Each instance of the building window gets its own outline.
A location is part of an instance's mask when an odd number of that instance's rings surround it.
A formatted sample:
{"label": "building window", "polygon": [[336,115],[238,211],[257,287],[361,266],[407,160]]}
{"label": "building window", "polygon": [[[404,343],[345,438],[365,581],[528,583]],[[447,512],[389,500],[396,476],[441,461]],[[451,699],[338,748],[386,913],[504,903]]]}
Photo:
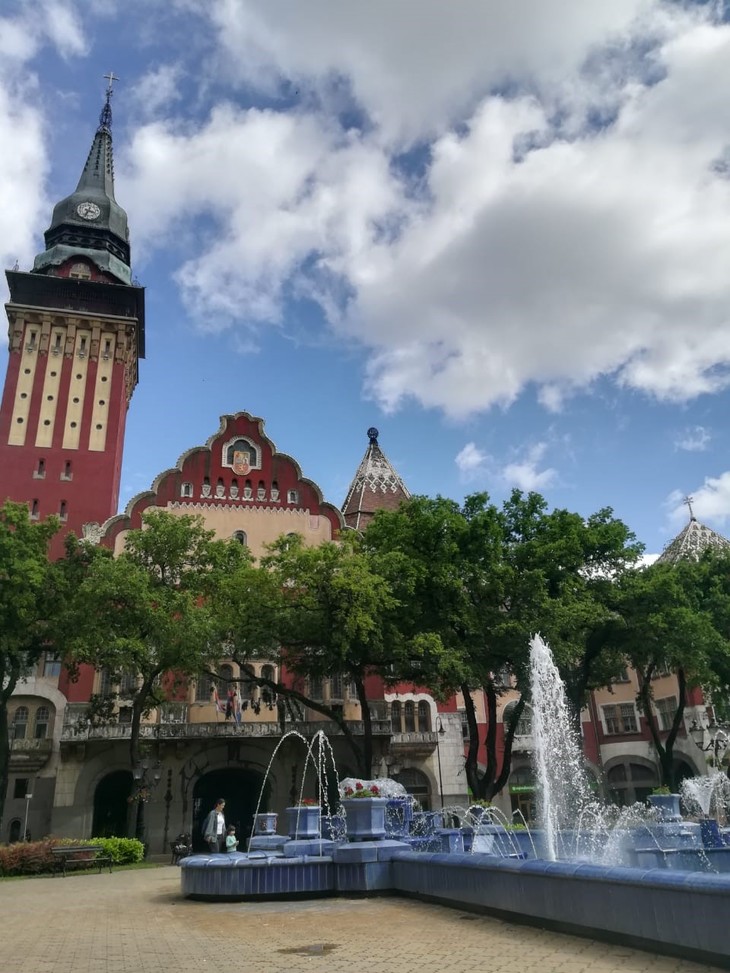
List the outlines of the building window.
{"label": "building window", "polygon": [[33,499],[31,503],[31,514],[30,512],[31,519],[39,519],[39,503],[38,499]]}
{"label": "building window", "polygon": [[108,668],[102,668],[99,672],[99,684],[98,695],[105,698],[113,695],[112,683],[111,678],[111,674]]}
{"label": "building window", "polygon": [[119,695],[128,698],[134,696],[137,690],[138,682],[137,674],[132,672],[126,672],[121,674],[119,681]]}
{"label": "building window", "polygon": [[48,707],[44,705],[38,707],[35,715],[34,728],[34,739],[45,739],[48,734],[50,716],[50,712]]}
{"label": "building window", "polygon": [[8,844],[13,844],[19,842],[20,840],[22,824],[19,818],[16,818],[10,821],[8,832]]}
{"label": "building window", "polygon": [[86,263],[78,262],[73,264],[69,272],[69,277],[77,279],[91,279],[91,274],[89,266]]}
{"label": "building window", "polygon": [[124,706],[120,708],[118,714],[118,720],[119,724],[131,724],[133,716],[133,711],[131,706]]}
{"label": "building window", "polygon": [[247,535],[245,531],[239,530],[234,532],[232,538],[243,546],[247,546]]}
{"label": "building window", "polygon": [[629,806],[638,801],[643,802],[660,783],[656,769],[628,761],[609,768],[606,775],[609,796],[612,802],[621,806]]}
{"label": "building window", "polygon": [[662,662],[656,666],[652,674],[652,680],[670,676],[672,674],[672,670],[666,662]]}
{"label": "building window", "polygon": [[203,673],[198,678],[196,683],[195,702],[207,703],[211,701],[213,690],[213,680],[209,673]]}
{"label": "building window", "polygon": [[29,716],[29,712],[27,706],[19,706],[16,710],[12,722],[12,738],[17,740],[26,738],[27,733],[27,728]]}
{"label": "building window", "polygon": [[297,504],[299,501],[299,496],[298,491],[294,490],[289,490],[287,493],[287,502],[293,504]]}
{"label": "building window", "polygon": [[257,491],[257,501],[264,501],[266,498],[266,490],[265,486],[264,481],[260,480],[258,484]]}
{"label": "building window", "polygon": [[638,732],[638,727],[634,705],[631,703],[607,705],[602,707],[607,734],[625,734]]}
{"label": "building window", "polygon": [[630,682],[630,678],[628,670],[626,667],[623,667],[617,674],[612,681],[613,683],[620,684],[626,684]]}
{"label": "building window", "polygon": [[193,498],[193,484],[190,482],[182,482],[180,489],[180,496],[184,498]]}
{"label": "building window", "polygon": [[396,700],[390,703],[391,731],[393,733],[399,733],[402,731],[401,720],[401,705],[400,701]]}
{"label": "building window", "polygon": [[249,469],[256,469],[260,468],[259,456],[257,447],[247,439],[240,438],[224,447],[224,465],[231,467],[240,475],[245,475]]}
{"label": "building window", "polygon": [[61,499],[59,507],[59,519],[63,522],[67,522],[67,502]]}
{"label": "building window", "polygon": [[[274,690],[268,687],[262,687],[261,692],[261,697],[262,701],[270,706],[272,706],[275,699],[275,694]],[[274,682],[276,677],[275,668],[273,665],[267,664],[261,668],[261,677]]]}
{"label": "building window", "polygon": [[312,700],[321,701],[323,697],[323,682],[321,677],[310,677],[309,681],[309,696]]}
{"label": "building window", "polygon": [[655,704],[659,721],[659,726],[662,731],[669,731],[672,727],[673,722],[678,708],[677,698],[674,696],[657,699]]}
{"label": "building window", "polygon": [[46,474],[46,468],[45,459],[39,459],[38,462],[36,471],[34,473],[34,478],[39,479],[44,479]]}
{"label": "building window", "polygon": [[330,701],[342,701],[344,696],[343,689],[343,680],[341,675],[335,673],[330,680]]}
{"label": "building window", "polygon": [[43,667],[43,676],[46,678],[56,678],[60,675],[62,662],[57,654],[49,653],[45,653]]}
{"label": "building window", "polygon": [[410,700],[405,702],[403,709],[404,711],[404,728],[406,733],[415,732],[416,727],[415,722],[415,708],[413,700]]}
{"label": "building window", "polygon": [[419,732],[429,732],[431,728],[430,707],[426,701],[422,700],[418,702],[417,710],[418,720],[418,728]]}
{"label": "building window", "polygon": [[273,480],[271,488],[271,494],[270,494],[272,502],[279,502],[280,498],[280,494],[278,482]]}
{"label": "building window", "polygon": [[72,465],[71,461],[66,461],[64,465],[64,470],[61,475],[61,479],[66,480],[72,480],[73,476],[72,471]]}
{"label": "building window", "polygon": [[469,728],[467,714],[465,710],[461,710],[460,713],[461,720],[461,724],[462,740],[467,741],[469,738]]}
{"label": "building window", "polygon": [[30,780],[29,778],[19,778],[21,777],[15,779],[13,794],[14,799],[24,799],[29,792]]}
{"label": "building window", "polygon": [[[532,722],[532,712],[529,706],[525,706],[517,724],[515,731],[515,737],[532,736],[533,731]],[[517,705],[517,701],[512,701],[506,705],[503,711],[502,718],[505,729],[505,733],[508,732],[511,715]]]}

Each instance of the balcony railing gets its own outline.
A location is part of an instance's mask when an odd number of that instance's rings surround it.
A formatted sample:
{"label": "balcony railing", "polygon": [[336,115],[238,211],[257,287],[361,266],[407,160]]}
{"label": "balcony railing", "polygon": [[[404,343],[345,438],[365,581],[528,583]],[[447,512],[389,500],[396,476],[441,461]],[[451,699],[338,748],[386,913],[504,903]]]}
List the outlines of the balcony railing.
{"label": "balcony railing", "polygon": [[[256,722],[176,723],[144,724],[140,725],[140,739],[145,740],[182,740],[260,738],[280,738],[285,732],[296,731],[309,739],[321,730],[328,736],[341,736],[342,731],[338,724],[328,721],[308,721],[304,722],[287,722],[283,728],[279,722]],[[132,726],[128,723],[96,726],[74,723],[64,725],[60,742],[69,743],[99,740],[108,741],[130,739]],[[374,736],[389,736],[391,732],[390,720],[372,720],[372,731]],[[354,736],[364,735],[364,725],[362,721],[347,721],[347,727]]]}
{"label": "balcony railing", "polygon": [[11,754],[36,755],[42,755],[47,756],[52,752],[53,746],[53,740],[50,738],[23,738],[12,740],[10,744]]}
{"label": "balcony railing", "polygon": [[427,755],[431,753],[436,749],[438,742],[438,734],[433,731],[410,731],[404,732],[392,733],[391,740],[391,752],[400,751],[403,756],[407,752],[416,755]]}

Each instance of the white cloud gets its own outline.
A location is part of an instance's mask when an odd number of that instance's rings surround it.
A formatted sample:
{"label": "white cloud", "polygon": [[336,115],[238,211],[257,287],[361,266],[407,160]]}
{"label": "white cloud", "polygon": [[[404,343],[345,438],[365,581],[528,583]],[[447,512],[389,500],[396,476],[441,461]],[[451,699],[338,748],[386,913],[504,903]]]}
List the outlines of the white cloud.
{"label": "white cloud", "polygon": [[176,64],[164,64],[154,68],[141,77],[137,83],[130,89],[130,96],[143,118],[150,118],[162,114],[164,109],[169,111],[173,105],[181,99],[180,83],[182,76],[182,68]]}
{"label": "white cloud", "polygon": [[455,463],[460,473],[464,479],[472,479],[484,470],[489,458],[487,454],[478,448],[474,442],[469,442],[460,451],[455,458]]}
{"label": "white cloud", "polygon": [[[726,524],[730,519],[730,471],[726,471],[715,477],[706,477],[702,486],[692,491],[691,495],[692,511],[699,521],[708,521],[719,526]],[[682,495],[679,491],[674,491],[668,498],[666,504],[669,509],[670,522],[675,525],[686,522],[688,513],[687,506]]]}
{"label": "white cloud", "polygon": [[523,491],[541,491],[552,485],[556,481],[557,471],[552,468],[538,469],[547,449],[547,443],[539,442],[527,448],[521,458],[505,465],[501,472],[501,477],[505,484],[511,487],[515,487]]}
{"label": "white cloud", "polygon": [[679,434],[674,444],[676,449],[692,452],[701,452],[707,450],[712,439],[711,433],[704,427],[700,425],[688,427]]}
{"label": "white cloud", "polygon": [[[320,301],[337,333],[368,348],[367,391],[388,411],[410,398],[458,417],[514,401],[529,386],[551,411],[601,376],[662,400],[683,401],[724,388],[730,381],[730,347],[726,341],[730,292],[724,256],[730,249],[730,169],[725,107],[730,97],[730,26],[712,22],[710,5],[691,8],[644,0],[587,6],[582,0],[522,0],[508,5],[465,0],[457,17],[448,5],[431,4],[415,23],[406,4],[221,0],[205,6],[181,0],[215,24],[219,49],[206,68],[275,91],[286,81],[303,86],[297,108],[246,113],[220,104],[203,123],[161,122],[138,131],[128,159],[135,240],[149,247],[173,239],[187,252],[177,277],[186,303],[203,328],[220,327],[236,321],[280,322],[284,296],[291,291]],[[412,139],[424,139],[425,164],[412,168],[394,154]],[[346,109],[363,123],[345,132],[334,109]],[[193,220],[201,215],[212,228],[201,237]]]}

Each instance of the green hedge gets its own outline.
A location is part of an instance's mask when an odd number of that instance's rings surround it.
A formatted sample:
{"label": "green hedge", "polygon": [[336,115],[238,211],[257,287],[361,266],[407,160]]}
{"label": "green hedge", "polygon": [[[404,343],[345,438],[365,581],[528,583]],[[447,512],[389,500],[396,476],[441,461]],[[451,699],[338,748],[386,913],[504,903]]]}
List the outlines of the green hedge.
{"label": "green hedge", "polygon": [[119,865],[140,862],[144,859],[144,845],[138,839],[107,837],[86,839],[60,838],[50,838],[35,842],[22,842],[0,847],[0,876],[29,875],[53,872],[56,861],[52,853],[52,848],[67,845],[84,845],[101,847],[106,855]]}

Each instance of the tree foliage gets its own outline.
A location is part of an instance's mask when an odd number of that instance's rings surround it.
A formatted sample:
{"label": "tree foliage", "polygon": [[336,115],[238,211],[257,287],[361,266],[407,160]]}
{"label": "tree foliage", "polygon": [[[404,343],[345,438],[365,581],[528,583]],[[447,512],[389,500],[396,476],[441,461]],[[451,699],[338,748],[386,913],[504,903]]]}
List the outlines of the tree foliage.
{"label": "tree foliage", "polygon": [[2,816],[7,791],[10,750],[8,719],[8,703],[20,680],[34,669],[45,649],[49,648],[48,619],[53,613],[57,601],[58,587],[53,565],[48,562],[48,545],[60,525],[55,517],[41,522],[31,521],[27,505],[6,501],[0,508],[0,820]]}

